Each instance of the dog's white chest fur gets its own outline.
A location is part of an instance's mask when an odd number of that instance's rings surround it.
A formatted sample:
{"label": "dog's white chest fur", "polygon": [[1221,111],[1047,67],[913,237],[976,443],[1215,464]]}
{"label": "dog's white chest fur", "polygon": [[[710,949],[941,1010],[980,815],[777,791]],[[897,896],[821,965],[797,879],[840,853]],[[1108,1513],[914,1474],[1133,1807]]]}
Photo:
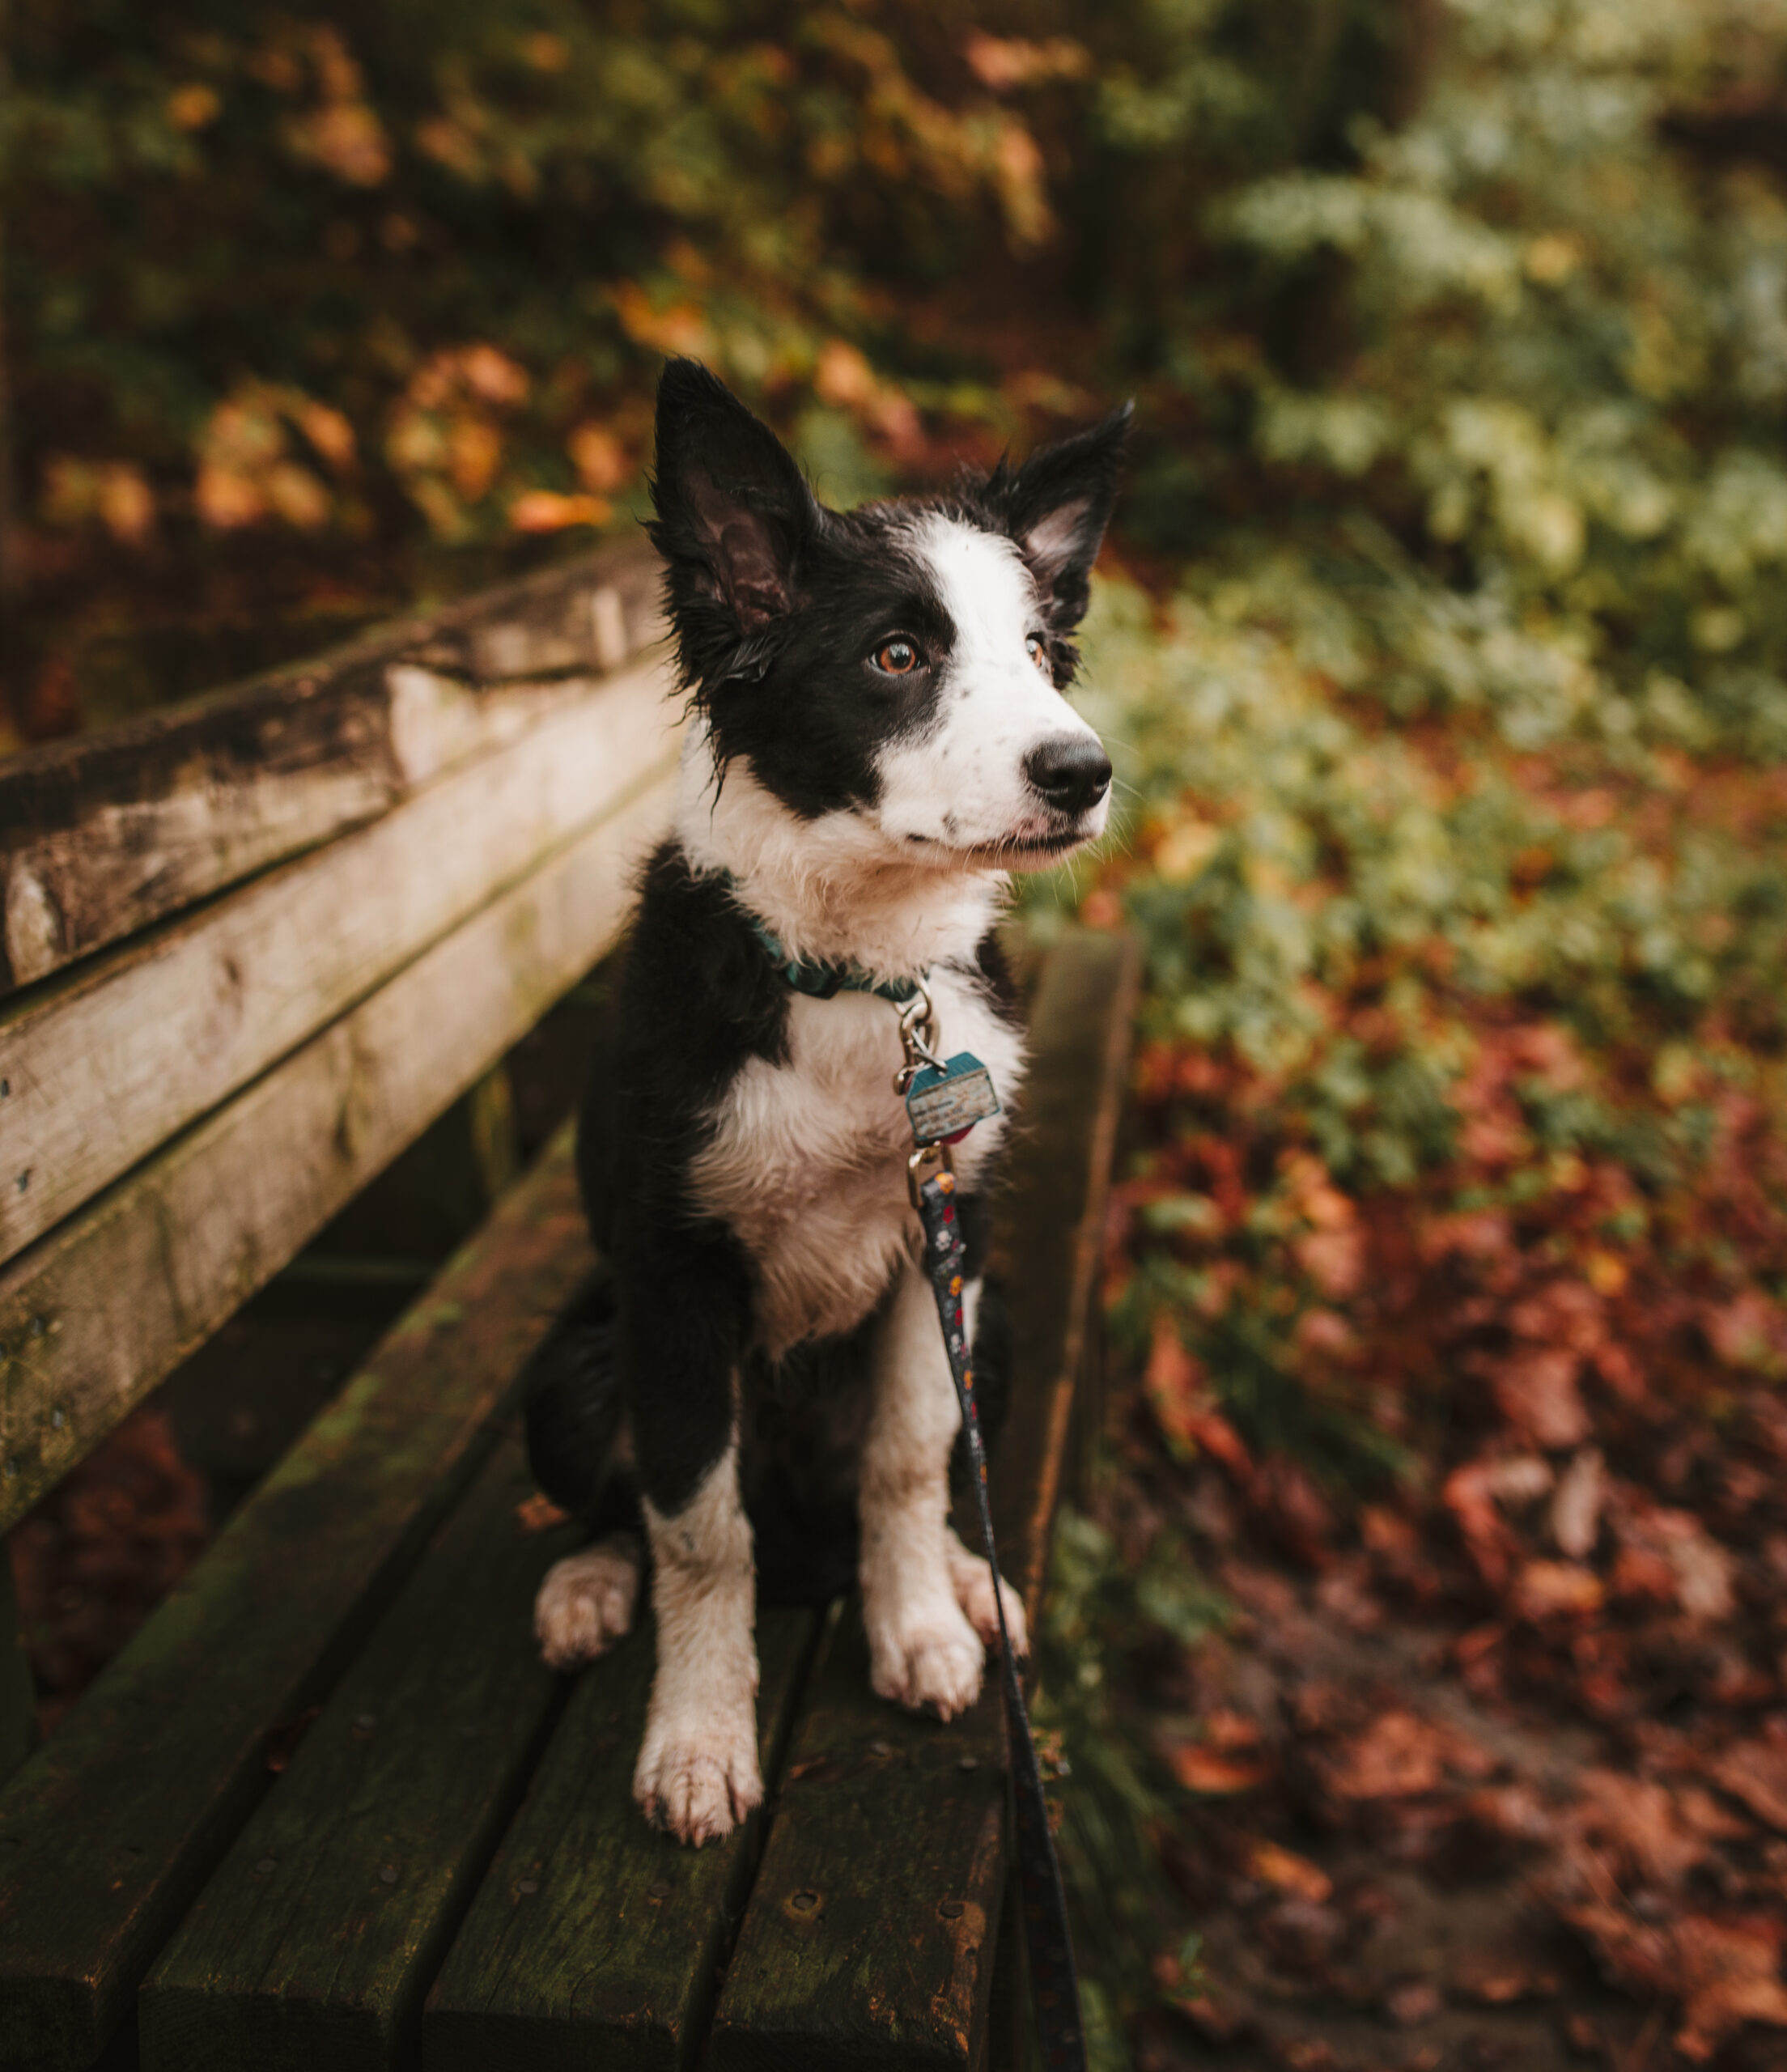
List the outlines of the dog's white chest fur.
{"label": "dog's white chest fur", "polygon": [[[874,995],[843,993],[828,1001],[792,996],[787,1063],[749,1062],[719,1104],[712,1140],[694,1163],[692,1176],[699,1208],[725,1221],[751,1254],[758,1272],[758,1340],[774,1357],[804,1339],[838,1334],[860,1322],[883,1298],[898,1267],[917,1253],[919,1229],[908,1199],[906,1165],[914,1144],[903,1101],[892,1083],[902,1059],[897,1008]],[[930,980],[944,1055],[971,1050],[987,1067],[1002,1103],[1017,1096],[1024,1065],[1021,1035],[1001,1019],[974,982],[939,969]],[[969,1186],[1004,1134],[1004,1114],[981,1123],[955,1151],[956,1166]]]}

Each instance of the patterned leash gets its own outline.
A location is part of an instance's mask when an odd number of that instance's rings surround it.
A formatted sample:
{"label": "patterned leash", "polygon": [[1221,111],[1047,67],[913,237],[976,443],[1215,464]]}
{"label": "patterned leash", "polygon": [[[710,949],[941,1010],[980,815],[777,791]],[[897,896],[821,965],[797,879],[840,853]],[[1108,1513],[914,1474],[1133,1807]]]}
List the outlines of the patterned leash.
{"label": "patterned leash", "polygon": [[[909,1188],[923,1229],[927,1271],[934,1293],[967,1441],[984,1552],[993,1577],[999,1573],[987,1487],[987,1470],[962,1304],[966,1249],[956,1203],[957,1182],[948,1146],[999,1108],[986,1068],[970,1052],[942,1060],[931,1047],[936,1016],[923,986],[901,1011],[901,1031],[906,1058],[895,1085],[906,1099],[917,1146],[909,1161]],[[1080,2006],[1062,1882],[1033,1737],[1000,1592],[995,1589],[1023,1938],[1028,1960],[1033,2014],[1045,2072],[1084,2072],[1086,2064]]]}

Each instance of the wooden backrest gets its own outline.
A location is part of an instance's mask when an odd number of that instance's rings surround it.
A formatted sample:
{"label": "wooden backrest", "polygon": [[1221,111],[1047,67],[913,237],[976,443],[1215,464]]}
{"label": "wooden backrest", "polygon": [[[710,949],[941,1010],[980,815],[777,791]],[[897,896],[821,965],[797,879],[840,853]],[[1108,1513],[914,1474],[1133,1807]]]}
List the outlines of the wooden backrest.
{"label": "wooden backrest", "polygon": [[0,765],[0,877],[6,924],[0,970],[0,1530],[3,1530],[530,1027],[601,953],[625,919],[635,864],[668,821],[677,741],[650,553],[626,546],[384,631],[320,661]]}

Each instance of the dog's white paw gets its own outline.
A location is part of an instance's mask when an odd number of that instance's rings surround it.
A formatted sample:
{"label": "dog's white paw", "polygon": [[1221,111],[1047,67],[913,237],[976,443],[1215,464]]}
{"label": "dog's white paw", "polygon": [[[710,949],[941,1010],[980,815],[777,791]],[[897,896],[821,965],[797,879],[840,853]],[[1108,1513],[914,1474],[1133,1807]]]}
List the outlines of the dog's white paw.
{"label": "dog's white paw", "polygon": [[912,1709],[932,1707],[946,1721],[969,1708],[979,1695],[984,1669],[984,1645],[955,1602],[942,1598],[902,1610],[894,1618],[869,1620],[872,1686],[877,1695]]}
{"label": "dog's white paw", "polygon": [[634,1621],[643,1552],[637,1536],[619,1532],[556,1563],[545,1576],[535,1599],[534,1628],[545,1662],[556,1669],[568,1669],[598,1658],[627,1634]]}
{"label": "dog's white paw", "polygon": [[742,1721],[707,1720],[697,1729],[662,1727],[649,1718],[635,1771],[633,1795],[648,1816],[683,1841],[698,1846],[709,1839],[722,1839],[763,1799],[763,1787],[758,1764],[753,1719],[748,1713]]}
{"label": "dog's white paw", "polygon": [[[990,1648],[999,1641],[1000,1629],[994,1576],[984,1558],[970,1553],[951,1533],[946,1548],[951,1584],[959,1606],[983,1643]],[[1007,1631],[1017,1658],[1021,1662],[1028,1658],[1029,1647],[1026,1616],[1022,1600],[1013,1587],[1002,1577],[996,1583],[998,1599],[1003,1602]]]}

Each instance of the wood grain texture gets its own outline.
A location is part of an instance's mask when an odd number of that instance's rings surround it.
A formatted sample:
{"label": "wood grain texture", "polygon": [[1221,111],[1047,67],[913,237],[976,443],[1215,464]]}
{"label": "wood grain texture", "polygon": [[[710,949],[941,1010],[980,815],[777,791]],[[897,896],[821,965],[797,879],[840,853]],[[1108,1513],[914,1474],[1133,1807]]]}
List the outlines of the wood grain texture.
{"label": "wood grain texture", "polygon": [[27,1650],[20,1607],[10,1556],[6,1550],[0,1548],[0,1785],[11,1776],[28,1756],[36,1740],[36,1697],[33,1676]]}
{"label": "wood grain texture", "polygon": [[994,1940],[1004,1885],[1004,1777],[999,1699],[991,1684],[969,1713],[948,1726],[877,1700],[869,1687],[867,1646],[855,1600],[847,1607],[796,1722],[774,1821],[701,2063],[713,2072],[962,2071],[975,2063],[986,2027]]}
{"label": "wood grain texture", "polygon": [[[994,1679],[970,1713],[947,1727],[877,1701],[868,1687],[866,1646],[854,1605],[798,1722],[783,1794],[719,2001],[705,2064],[720,2072],[844,2072],[847,2067],[971,2068],[986,2046],[994,1945],[1004,1894],[1005,1794],[1002,1718]],[[1012,1292],[1015,1337],[1012,1407],[991,1480],[1002,1571],[1038,1607],[1078,1374],[1094,1301],[1108,1180],[1135,1002],[1135,954],[1126,938],[1074,932],[1046,959],[1031,1011],[1032,1064],[999,1208],[995,1255]],[[967,1544],[978,1545],[978,1525],[969,1513],[956,1520]],[[821,1906],[802,1912],[790,1896],[817,1892]]]}
{"label": "wood grain texture", "polygon": [[[555,1713],[564,1682],[542,1664],[532,1628],[533,1599],[548,1565],[579,1542],[575,1526],[527,1531],[518,1508],[534,1489],[519,1434],[507,1436],[376,1628],[146,1981],[138,1998],[138,2041],[142,2072],[378,2072],[413,2052],[423,1994],[516,1805]],[[507,1290],[510,1306],[533,1306],[533,1290]]]}
{"label": "wood grain texture", "polygon": [[218,1541],[0,1795],[0,2066],[85,2066],[104,2044],[159,1947],[267,1785],[269,1748],[299,1728],[488,1451],[489,1421],[550,1321],[592,1265],[572,1170],[568,1128],[226,1527]]}
{"label": "wood grain texture", "polygon": [[[1097,1284],[1113,1156],[1125,1091],[1140,979],[1139,951],[1129,936],[1074,929],[1045,958],[1030,1011],[1031,1065],[995,1216],[995,1265],[1013,1289],[1013,1407],[991,1480],[994,1523],[1003,1573],[1034,1603],[1046,1577],[1055,1509],[1060,1493],[1078,1378],[1097,1323]],[[978,1544],[978,1528],[966,1508],[957,1521],[969,1544]]]}
{"label": "wood grain texture", "polygon": [[[654,1661],[654,1633],[648,1618],[613,1654],[583,1671],[533,1782],[426,2005],[422,2038],[425,2072],[677,2072],[692,2061],[761,1837],[762,1811],[724,1842],[694,1850],[647,1827],[630,1790]],[[779,1607],[759,1619],[759,1735],[766,1777],[771,1782],[819,1620],[813,1611]]]}
{"label": "wood grain texture", "polygon": [[0,1016],[0,1261],[11,1257],[354,1004],[635,788],[642,773],[661,762],[673,737],[663,666],[647,660],[544,717],[508,746],[441,779],[392,812],[146,936]]}
{"label": "wood grain texture", "polygon": [[[659,636],[656,561],[629,542],[442,611],[377,631],[334,653],[96,735],[48,745],[0,763],[0,994],[28,983],[261,869],[382,813],[446,762],[504,738],[536,708],[566,694],[549,682],[511,681],[576,671],[607,673]],[[402,680],[403,664],[433,676],[433,689]]]}
{"label": "wood grain texture", "polygon": [[668,766],[610,817],[572,842],[321,1034],[0,1272],[0,1530],[9,1525],[189,1352],[195,1348],[584,974],[615,936],[629,908],[636,863],[668,822],[672,784]]}

